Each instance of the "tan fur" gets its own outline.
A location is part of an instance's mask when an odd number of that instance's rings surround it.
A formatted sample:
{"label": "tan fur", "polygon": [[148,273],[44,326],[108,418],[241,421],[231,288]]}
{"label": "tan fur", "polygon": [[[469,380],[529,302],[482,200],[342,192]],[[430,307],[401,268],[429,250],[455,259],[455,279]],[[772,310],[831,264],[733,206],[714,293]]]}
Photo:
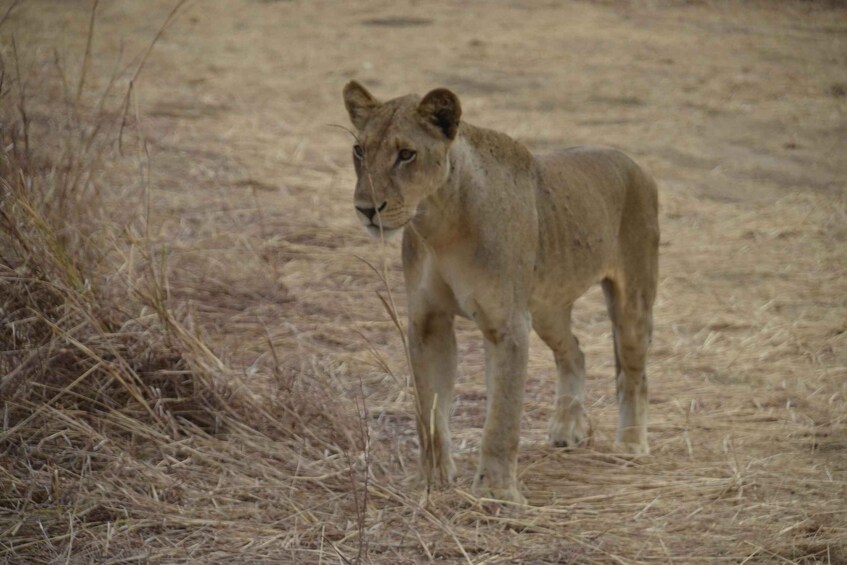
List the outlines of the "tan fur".
{"label": "tan fur", "polygon": [[[418,426],[423,470],[429,480],[453,481],[455,469],[450,452],[448,418],[456,375],[456,344],[452,325],[456,314],[473,319],[483,333],[486,357],[487,413],[474,489],[481,496],[524,503],[516,478],[520,420],[531,326],[553,351],[558,370],[556,398],[549,430],[551,442],[558,446],[579,446],[589,433],[584,404],[584,359],[570,328],[572,303],[593,284],[602,283],[613,327],[620,412],[616,448],[628,453],[647,453],[647,384],[644,364],[652,330],[652,310],[657,282],[659,236],[656,185],[631,159],[614,149],[572,148],[551,156],[535,157],[523,146],[504,134],[463,123],[458,97],[442,88],[423,97],[407,96],[380,103],[358,83],[350,82],[344,89],[345,104],[358,133],[361,157],[354,157],[358,178],[354,199],[360,218],[373,235],[389,234],[403,228],[403,262],[409,301],[409,346],[418,401]],[[398,159],[402,149],[417,151],[412,161]]]}

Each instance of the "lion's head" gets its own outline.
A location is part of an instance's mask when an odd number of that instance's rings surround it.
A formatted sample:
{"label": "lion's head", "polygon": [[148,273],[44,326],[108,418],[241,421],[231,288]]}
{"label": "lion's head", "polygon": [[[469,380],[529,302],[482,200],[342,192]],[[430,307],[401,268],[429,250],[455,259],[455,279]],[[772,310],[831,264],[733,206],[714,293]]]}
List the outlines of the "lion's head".
{"label": "lion's head", "polygon": [[449,150],[458,130],[461,113],[460,103],[456,95],[445,89],[433,90],[421,99],[412,95],[381,103],[357,82],[352,81],[344,87],[343,96],[352,123],[358,131],[357,140],[353,148],[353,156],[357,179],[354,202],[358,217],[371,235],[380,238],[380,232],[387,236],[397,232],[414,218],[421,201],[440,187],[448,178],[450,171]]}

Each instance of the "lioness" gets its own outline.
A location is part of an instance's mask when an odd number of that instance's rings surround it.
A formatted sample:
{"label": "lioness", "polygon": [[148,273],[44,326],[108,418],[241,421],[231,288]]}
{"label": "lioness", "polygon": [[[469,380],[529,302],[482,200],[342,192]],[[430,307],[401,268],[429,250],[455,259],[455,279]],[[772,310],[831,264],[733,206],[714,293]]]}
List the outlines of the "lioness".
{"label": "lioness", "polygon": [[602,283],[613,328],[620,412],[615,447],[624,452],[647,454],[647,384],[644,365],[652,331],[652,310],[657,284],[659,231],[657,186],[641,168],[619,150],[577,147],[550,156],[536,157],[508,135],[462,122],[459,98],[447,89],[435,89],[422,98],[411,94],[381,103],[355,80],[344,87],[344,104],[358,133],[352,156],[358,178],[353,203],[363,226],[377,238],[403,229],[402,256],[409,303],[408,341],[416,392],[422,470],[428,480],[452,481],[455,475],[448,421],[457,369],[454,316],[470,317],[483,332],[486,361],[487,411],[474,489],[477,495],[525,504],[517,487],[516,472],[520,421],[528,355],[528,337],[531,326],[553,351],[558,371],[555,407],[548,430],[554,446],[577,446],[589,434],[584,404],[584,357],[571,330],[571,306],[594,282]]}

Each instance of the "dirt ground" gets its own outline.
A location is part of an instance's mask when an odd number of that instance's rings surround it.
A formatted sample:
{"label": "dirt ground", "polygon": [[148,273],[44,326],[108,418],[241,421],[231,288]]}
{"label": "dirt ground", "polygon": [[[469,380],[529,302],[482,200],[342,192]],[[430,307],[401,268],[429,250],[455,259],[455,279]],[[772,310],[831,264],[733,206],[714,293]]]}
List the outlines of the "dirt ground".
{"label": "dirt ground", "polygon": [[[552,562],[847,562],[847,11],[835,3],[636,0],[545,2],[194,0],[185,4],[155,46],[135,86],[133,102],[150,151],[152,237],[166,246],[171,305],[189,315],[219,357],[259,387],[274,363],[293,375],[319,372],[365,398],[374,453],[374,490],[366,515],[372,561]],[[587,398],[594,437],[589,447],[563,452],[545,444],[555,371],[550,352],[533,336],[518,474],[531,507],[520,515],[479,508],[469,492],[484,415],[482,340],[471,323],[459,323],[460,375],[452,421],[460,475],[456,488],[434,493],[425,510],[383,494],[381,482],[417,501],[423,490],[413,477],[417,452],[412,397],[401,339],[379,297],[387,290],[366,261],[385,270],[402,321],[406,310],[397,242],[383,248],[364,233],[352,212],[354,175],[341,88],[355,78],[383,99],[446,85],[460,96],[466,121],[506,132],[539,152],[583,143],[620,147],[653,173],[660,185],[662,248],[654,342],[649,359],[651,456],[631,461],[612,454],[616,413],[610,329],[599,289],[591,292],[575,307],[574,324],[587,358]],[[31,48],[22,52],[22,68],[50,64],[55,50],[66,53],[71,69],[84,51],[92,3],[30,0],[13,10],[1,33]],[[136,62],[176,2],[172,0],[103,0],[96,11],[91,85],[104,84],[115,65]],[[137,182],[115,166],[114,183]]]}

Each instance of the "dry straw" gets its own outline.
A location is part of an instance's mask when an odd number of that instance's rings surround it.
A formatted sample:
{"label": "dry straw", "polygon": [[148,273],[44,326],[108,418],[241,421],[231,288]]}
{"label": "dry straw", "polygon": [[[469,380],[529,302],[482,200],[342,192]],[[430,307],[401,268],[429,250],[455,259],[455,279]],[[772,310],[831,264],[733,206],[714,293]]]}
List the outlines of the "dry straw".
{"label": "dry straw", "polygon": [[[355,557],[365,553],[364,534],[345,541],[348,516],[363,524],[366,501],[366,435],[355,410],[339,404],[336,390],[320,375],[307,373],[288,380],[276,366],[278,380],[266,389],[248,389],[171,307],[163,251],[148,236],[148,221],[119,211],[143,209],[149,176],[143,138],[132,131],[121,132],[137,142],[142,183],[105,194],[102,162],[120,158],[114,153],[117,128],[134,121],[126,117],[131,90],[113,113],[107,107],[115,83],[111,80],[91,112],[83,104],[91,39],[73,96],[62,65],[22,77],[17,45],[4,55],[2,137],[0,231],[2,306],[0,473],[0,558],[8,562],[113,562],[183,558],[201,554],[213,560],[239,555],[253,560],[283,554],[299,561],[298,552]],[[34,97],[25,87],[27,80],[53,86]]]}

